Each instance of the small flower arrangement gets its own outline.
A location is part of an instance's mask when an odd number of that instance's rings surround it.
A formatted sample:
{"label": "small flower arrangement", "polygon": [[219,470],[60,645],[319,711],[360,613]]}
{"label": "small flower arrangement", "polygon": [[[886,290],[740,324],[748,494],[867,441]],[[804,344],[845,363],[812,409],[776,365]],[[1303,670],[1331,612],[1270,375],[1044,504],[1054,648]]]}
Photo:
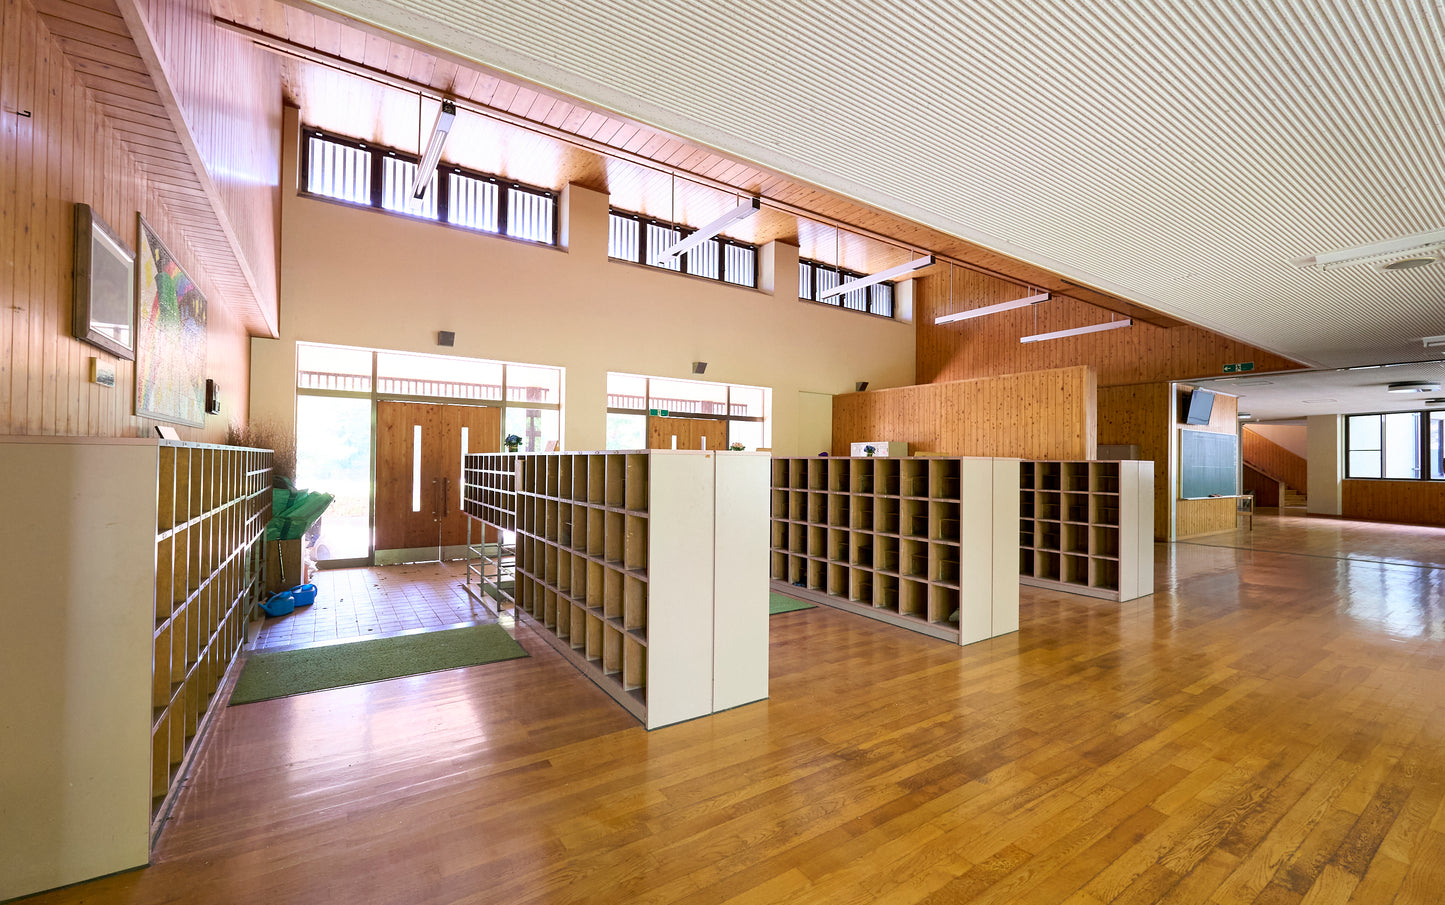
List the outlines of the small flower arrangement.
{"label": "small flower arrangement", "polygon": [[515,434],[509,434],[504,438],[503,443],[509,452],[517,452],[522,442],[522,438]]}
{"label": "small flower arrangement", "polygon": [[866,456],[870,457],[874,456],[877,451],[876,447],[872,445],[866,445],[863,449]]}
{"label": "small flower arrangement", "polygon": [[734,442],[729,445],[728,449],[731,451],[745,451],[745,445],[740,442]]}

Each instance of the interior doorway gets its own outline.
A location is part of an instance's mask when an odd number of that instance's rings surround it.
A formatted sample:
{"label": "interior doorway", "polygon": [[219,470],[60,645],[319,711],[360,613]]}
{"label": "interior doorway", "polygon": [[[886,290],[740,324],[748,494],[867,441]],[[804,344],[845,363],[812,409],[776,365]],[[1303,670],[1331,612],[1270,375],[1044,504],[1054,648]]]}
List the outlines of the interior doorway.
{"label": "interior doorway", "polygon": [[464,558],[468,553],[468,519],[461,508],[462,488],[462,457],[469,452],[499,451],[501,435],[501,408],[490,406],[402,402],[381,400],[377,404],[375,512],[375,560],[378,565]]}

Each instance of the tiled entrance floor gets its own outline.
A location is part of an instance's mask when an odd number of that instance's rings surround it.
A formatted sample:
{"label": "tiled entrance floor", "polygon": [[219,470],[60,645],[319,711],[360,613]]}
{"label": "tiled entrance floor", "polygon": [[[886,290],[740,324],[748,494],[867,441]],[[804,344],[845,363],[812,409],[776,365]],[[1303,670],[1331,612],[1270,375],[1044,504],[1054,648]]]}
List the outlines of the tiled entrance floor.
{"label": "tiled entrance floor", "polygon": [[288,616],[265,618],[256,648],[290,647],[330,641],[384,636],[415,629],[432,629],[496,621],[492,613],[484,606],[473,601],[464,589],[465,561],[317,571],[312,579],[319,589],[314,605],[298,609]]}

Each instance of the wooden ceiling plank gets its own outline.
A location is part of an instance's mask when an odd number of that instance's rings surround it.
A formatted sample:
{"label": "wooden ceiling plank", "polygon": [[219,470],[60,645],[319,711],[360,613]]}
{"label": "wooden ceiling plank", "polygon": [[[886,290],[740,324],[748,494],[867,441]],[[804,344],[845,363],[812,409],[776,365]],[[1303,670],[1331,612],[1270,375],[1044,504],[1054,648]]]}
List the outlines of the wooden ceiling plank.
{"label": "wooden ceiling plank", "polygon": [[314,40],[313,46],[324,53],[339,54],[341,45],[341,28],[340,24],[329,19],[313,16]]}
{"label": "wooden ceiling plank", "polygon": [[117,72],[130,72],[150,78],[143,62],[134,54],[95,45],[63,36],[55,35],[54,40],[65,53],[67,58],[73,61],[84,60],[89,63],[108,67]]}
{"label": "wooden ceiling plank", "polygon": [[576,109],[576,105],[566,101],[557,101],[541,121],[543,125],[556,129],[560,129],[565,121],[571,116]]}
{"label": "wooden ceiling plank", "polygon": [[365,33],[342,23],[340,27],[340,49],[337,54],[345,59],[360,63],[364,62],[367,46],[367,37]]}
{"label": "wooden ceiling plank", "polygon": [[96,78],[109,80],[139,89],[148,89],[154,94],[155,86],[149,75],[112,66],[105,63],[87,59],[71,58],[72,64],[77,71]]}
{"label": "wooden ceiling plank", "polygon": [[303,46],[315,48],[316,44],[314,17],[307,13],[294,7],[283,7],[286,26],[286,35],[287,39]]}
{"label": "wooden ceiling plank", "polygon": [[54,21],[61,20],[85,26],[130,40],[123,18],[111,12],[107,12],[67,0],[33,0],[33,4],[38,12],[46,19],[48,27]]}
{"label": "wooden ceiling plank", "polygon": [[593,140],[597,141],[603,144],[610,145],[612,140],[617,134],[627,124],[623,120],[613,117],[608,117],[606,121],[593,135]]}
{"label": "wooden ceiling plank", "polygon": [[80,44],[89,45],[138,58],[136,54],[134,41],[127,35],[120,35],[79,22],[63,18],[45,15],[46,24],[52,36]]}

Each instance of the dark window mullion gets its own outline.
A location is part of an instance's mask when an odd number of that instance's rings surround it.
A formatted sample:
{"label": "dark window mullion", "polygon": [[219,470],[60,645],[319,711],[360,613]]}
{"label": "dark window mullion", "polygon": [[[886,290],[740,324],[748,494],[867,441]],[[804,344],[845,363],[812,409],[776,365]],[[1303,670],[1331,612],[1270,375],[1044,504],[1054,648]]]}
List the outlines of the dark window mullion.
{"label": "dark window mullion", "polygon": [[510,189],[508,185],[498,181],[498,187],[498,235],[512,236],[509,217],[510,195]]}
{"label": "dark window mullion", "polygon": [[368,148],[370,159],[370,206],[379,209],[383,208],[384,164],[385,153],[378,148]]}
{"label": "dark window mullion", "polygon": [[436,191],[436,218],[438,222],[445,223],[449,222],[450,188],[450,179],[443,167],[439,165],[436,171],[437,186]]}

